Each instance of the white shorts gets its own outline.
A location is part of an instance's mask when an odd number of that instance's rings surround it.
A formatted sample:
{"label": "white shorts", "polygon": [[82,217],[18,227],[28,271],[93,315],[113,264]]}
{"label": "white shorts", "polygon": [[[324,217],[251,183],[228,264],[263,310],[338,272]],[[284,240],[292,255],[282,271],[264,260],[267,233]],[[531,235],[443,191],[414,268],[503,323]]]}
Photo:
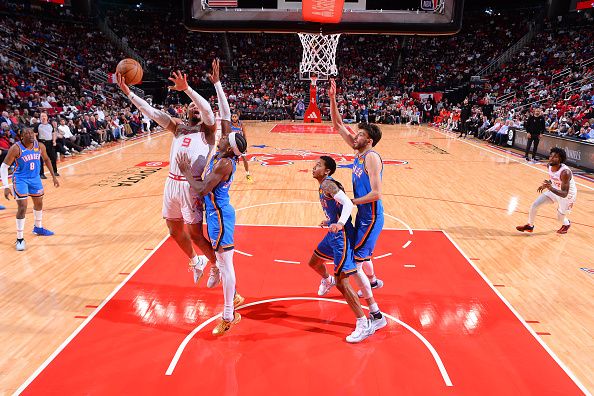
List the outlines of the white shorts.
{"label": "white shorts", "polygon": [[560,197],[552,192],[547,190],[543,194],[553,201],[553,202],[558,204],[558,212],[563,215],[570,213],[573,206],[576,200],[576,195],[569,195],[565,198]]}
{"label": "white shorts", "polygon": [[183,221],[187,224],[197,224],[203,222],[203,200],[194,191],[186,181],[177,181],[167,177],[164,190],[162,214],[164,219],[175,221]]}

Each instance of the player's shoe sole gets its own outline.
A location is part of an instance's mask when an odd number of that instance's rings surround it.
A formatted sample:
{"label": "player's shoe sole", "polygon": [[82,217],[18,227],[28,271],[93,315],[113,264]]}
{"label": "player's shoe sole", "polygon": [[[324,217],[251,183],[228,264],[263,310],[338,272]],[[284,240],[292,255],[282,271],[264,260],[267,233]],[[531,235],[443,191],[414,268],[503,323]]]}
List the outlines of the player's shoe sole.
{"label": "player's shoe sole", "polygon": [[232,327],[241,321],[241,316],[238,312],[234,312],[234,317],[232,321],[227,321],[223,319],[221,320],[217,326],[213,329],[212,334],[215,336],[221,336],[228,332]]}

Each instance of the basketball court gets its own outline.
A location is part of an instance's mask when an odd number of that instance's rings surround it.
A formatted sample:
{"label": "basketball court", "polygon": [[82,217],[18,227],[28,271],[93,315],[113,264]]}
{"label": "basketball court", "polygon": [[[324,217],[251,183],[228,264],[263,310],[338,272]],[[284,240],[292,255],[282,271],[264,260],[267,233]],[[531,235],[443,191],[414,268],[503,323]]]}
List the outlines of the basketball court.
{"label": "basketball court", "polygon": [[[284,127],[271,123],[248,124],[251,139],[250,162],[255,184],[248,184],[239,168],[231,195],[238,219],[236,265],[239,292],[246,297],[240,324],[223,338],[213,338],[210,332],[222,308],[222,291],[194,285],[184,256],[167,234],[159,213],[170,135],[158,134],[60,163],[63,184],[59,189],[47,188],[46,222],[57,234],[46,239],[28,237],[27,258],[12,249],[13,206],[3,213],[5,262],[3,302],[2,384],[4,392],[67,394],[163,393],[174,388],[179,393],[222,391],[226,394],[251,394],[272,389],[293,394],[320,392],[321,384],[342,393],[383,394],[396,391],[405,394],[584,394],[592,387],[592,355],[587,347],[591,318],[592,276],[579,269],[589,265],[589,236],[594,226],[588,207],[594,186],[582,180],[569,235],[557,235],[553,207],[538,214],[538,231],[531,235],[518,234],[513,227],[522,223],[545,169],[543,165],[527,165],[478,143],[458,140],[443,132],[424,127],[386,126],[379,149],[386,163],[384,173],[386,227],[374,255],[377,271],[386,286],[374,293],[390,324],[359,345],[348,345],[343,339],[351,330],[352,315],[335,289],[322,299],[316,295],[319,278],[307,265],[312,250],[325,231],[315,226],[322,215],[317,198],[317,183],[310,175],[315,159],[324,152],[334,155],[340,167],[335,177],[349,186],[351,154],[338,135],[327,135],[325,124],[317,134],[271,133]],[[350,376],[335,375],[337,365]]]}

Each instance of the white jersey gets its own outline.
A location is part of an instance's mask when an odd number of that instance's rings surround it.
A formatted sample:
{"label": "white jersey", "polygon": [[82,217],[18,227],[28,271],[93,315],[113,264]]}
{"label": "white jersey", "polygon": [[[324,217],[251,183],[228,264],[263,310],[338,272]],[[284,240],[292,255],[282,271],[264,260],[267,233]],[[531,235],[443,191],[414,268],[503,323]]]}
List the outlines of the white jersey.
{"label": "white jersey", "polygon": [[193,190],[179,169],[177,162],[177,155],[180,153],[185,153],[189,156],[191,164],[191,173],[196,180],[202,180],[202,175],[207,164],[208,158],[214,146],[207,143],[205,134],[198,129],[179,125],[177,129],[177,136],[174,137],[171,145],[169,174],[165,184],[163,200],[163,218],[174,221],[183,221],[188,224],[196,224],[202,222],[203,206],[202,198]]}
{"label": "white jersey", "polygon": [[170,152],[170,175],[173,179],[179,177],[185,179],[182,174],[177,164],[177,155],[181,153],[185,153],[189,156],[191,164],[191,173],[196,178],[201,178],[203,172],[207,164],[207,160],[210,152],[213,146],[209,145],[206,140],[205,136],[203,132],[193,132],[195,133],[181,134],[173,139]]}
{"label": "white jersey", "polygon": [[577,189],[574,177],[571,170],[565,164],[561,164],[560,168],[555,172],[552,171],[551,166],[548,166],[548,170],[550,178],[552,185],[555,189],[561,190],[561,183],[562,185],[561,177],[561,173],[566,170],[570,172],[571,178],[569,182],[569,190],[568,194],[566,198],[571,200],[575,200],[577,193]]}

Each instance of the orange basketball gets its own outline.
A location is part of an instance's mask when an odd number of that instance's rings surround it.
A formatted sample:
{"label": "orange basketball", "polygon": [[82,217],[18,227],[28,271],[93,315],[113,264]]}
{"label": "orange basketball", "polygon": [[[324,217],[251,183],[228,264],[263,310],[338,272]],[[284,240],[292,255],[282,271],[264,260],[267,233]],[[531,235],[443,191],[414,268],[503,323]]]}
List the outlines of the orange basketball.
{"label": "orange basketball", "polygon": [[143,71],[141,66],[135,59],[127,58],[120,61],[117,66],[116,71],[122,75],[127,85],[134,85],[140,83],[142,80],[143,75]]}

